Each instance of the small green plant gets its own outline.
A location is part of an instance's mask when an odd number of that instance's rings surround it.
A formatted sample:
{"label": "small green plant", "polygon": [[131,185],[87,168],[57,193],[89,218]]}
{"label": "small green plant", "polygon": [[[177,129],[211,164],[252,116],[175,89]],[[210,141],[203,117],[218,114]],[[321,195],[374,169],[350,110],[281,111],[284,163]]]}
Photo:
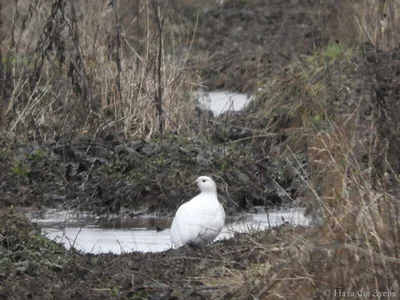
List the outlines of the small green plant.
{"label": "small green plant", "polygon": [[155,165],[160,166],[164,165],[165,163],[165,159],[162,157],[156,157],[153,162]]}
{"label": "small green plant", "polygon": [[321,52],[322,56],[327,58],[330,60],[334,60],[339,57],[343,56],[349,59],[353,57],[357,54],[357,49],[353,47],[347,47],[336,42],[334,43],[329,43]]}
{"label": "small green plant", "polygon": [[110,289],[110,292],[113,297],[117,297],[119,295],[119,291],[117,287],[114,287]]}
{"label": "small green plant", "polygon": [[36,149],[35,151],[31,152],[28,154],[27,155],[27,159],[31,161],[34,161],[39,160],[43,158],[44,158],[45,154],[43,150],[41,149]]}
{"label": "small green plant", "polygon": [[324,128],[325,126],[326,128],[326,123],[323,116],[320,114],[316,114],[310,118],[311,123],[315,128],[319,130]]}
{"label": "small green plant", "polygon": [[62,247],[60,244],[56,243],[48,238],[39,234],[33,236],[32,240],[37,247],[38,251],[41,254],[37,256],[39,256],[48,253],[53,253],[59,251]]}
{"label": "small green plant", "polygon": [[220,169],[222,172],[226,171],[228,169],[229,165],[229,163],[227,159],[225,159],[222,163]]}
{"label": "small green plant", "polygon": [[6,271],[12,263],[12,262],[9,256],[8,255],[7,251],[1,251],[0,254],[3,257],[0,260],[0,276],[5,276],[6,272]]}
{"label": "small green plant", "polygon": [[139,300],[148,299],[149,296],[148,295],[145,291],[139,291],[137,292],[129,298],[132,300]]}
{"label": "small green plant", "polygon": [[19,161],[15,161],[12,166],[11,169],[14,174],[20,177],[26,177],[30,172],[31,171],[29,165],[28,165],[24,163]]}
{"label": "small green plant", "polygon": [[327,46],[323,52],[323,54],[327,57],[331,59],[335,59],[336,58],[342,54],[342,47],[338,44],[340,43],[331,43],[327,45]]}

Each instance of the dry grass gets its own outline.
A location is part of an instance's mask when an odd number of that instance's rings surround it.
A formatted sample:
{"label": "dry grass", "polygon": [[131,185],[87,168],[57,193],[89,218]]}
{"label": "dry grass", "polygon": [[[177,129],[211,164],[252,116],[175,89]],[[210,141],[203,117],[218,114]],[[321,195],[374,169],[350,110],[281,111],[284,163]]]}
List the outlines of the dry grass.
{"label": "dry grass", "polygon": [[[351,84],[356,65],[352,60],[359,50],[342,45],[337,47],[333,43],[325,50],[291,65],[281,74],[264,86],[259,99],[265,99],[255,113],[275,117],[276,122],[268,128],[273,132],[279,131],[287,136],[285,147],[280,156],[288,158],[294,154],[307,152],[308,170],[302,170],[298,161],[298,175],[309,174],[303,180],[309,191],[303,201],[309,201],[318,226],[309,230],[305,235],[300,234],[292,238],[291,251],[283,251],[275,261],[284,262],[287,267],[280,270],[268,267],[258,271],[262,264],[254,266],[254,275],[247,275],[249,271],[231,275],[243,284],[231,287],[237,299],[367,299],[371,298],[398,299],[400,294],[399,286],[400,274],[400,228],[399,179],[385,152],[387,148],[385,138],[378,129],[378,111],[364,118],[365,108],[372,104],[373,109],[379,110],[361,87],[351,106],[339,92],[345,89],[356,91],[357,87]],[[357,1],[345,4],[352,9],[353,18],[342,26],[350,26],[354,30],[348,34],[357,34],[357,42],[370,42],[376,50],[387,51],[397,47],[394,37],[398,35],[397,17],[400,3],[396,1]],[[266,252],[271,245],[263,245]],[[340,76],[340,69],[345,76]],[[379,16],[385,18],[384,23]],[[340,105],[335,104],[336,99]]]}
{"label": "dry grass", "polygon": [[[192,72],[185,68],[193,34],[192,30],[178,30],[179,24],[171,23],[171,19],[178,11],[180,3],[176,1],[165,4],[157,0],[139,1],[114,1],[115,5],[109,5],[110,1],[76,1],[21,0],[14,2],[2,2],[1,13],[3,22],[0,30],[2,42],[1,54],[3,83],[1,91],[4,100],[1,111],[1,123],[3,131],[38,135],[45,139],[55,134],[89,131],[94,132],[109,127],[127,136],[150,137],[162,127],[163,131],[188,131],[188,121],[193,118],[194,100],[189,94],[197,84]],[[183,40],[187,46],[177,47]],[[180,35],[175,32],[185,32],[185,36]],[[156,109],[158,103],[162,104]]]}
{"label": "dry grass", "polygon": [[[360,103],[351,114],[345,113],[335,115],[329,114],[324,102],[328,97],[314,104],[318,97],[313,97],[313,91],[328,96],[326,88],[322,85],[317,88],[308,90],[298,87],[299,96],[295,105],[288,105],[288,112],[291,116],[291,126],[286,143],[287,151],[280,154],[288,156],[301,152],[307,146],[308,170],[298,169],[298,174],[309,174],[308,178],[303,177],[303,181],[308,188],[308,192],[302,200],[310,206],[312,215],[319,225],[311,230],[304,236],[294,237],[290,255],[284,252],[275,261],[285,262],[287,267],[278,271],[273,268],[266,268],[260,273],[240,279],[244,283],[239,287],[234,287],[237,299],[249,299],[247,295],[253,295],[254,299],[367,299],[376,296],[377,291],[382,293],[381,299],[395,299],[399,298],[400,262],[400,209],[398,188],[400,179],[392,169],[390,163],[383,154],[384,174],[376,164],[377,157],[382,155],[378,149],[383,149],[384,138],[379,135],[374,118],[360,122],[360,111],[365,103],[360,99]],[[320,122],[316,125],[315,118],[318,114]],[[265,245],[265,250],[269,249],[270,245]]]}
{"label": "dry grass", "polygon": [[[315,213],[324,222],[304,234],[291,236],[291,244],[281,252],[272,254],[274,264],[285,264],[278,270],[265,263],[254,264],[250,270],[210,270],[226,274],[219,282],[200,278],[209,286],[229,285],[238,298],[245,298],[251,293],[255,299],[327,299],[346,298],[340,292],[382,292],[392,293],[385,298],[399,298],[400,260],[400,213],[398,187],[399,178],[391,172],[391,165],[379,151],[384,148],[373,116],[367,121],[360,118],[364,103],[361,93],[350,110],[337,111],[332,100],[333,89],[340,93],[353,78],[341,77],[341,71],[348,75],[356,70],[351,58],[357,54],[357,48],[338,48],[332,43],[325,51],[291,65],[284,77],[277,77],[264,86],[261,97],[267,100],[258,107],[259,116],[281,117],[267,129],[274,132],[283,127],[287,138],[282,156],[290,157],[293,153],[306,152],[310,168],[306,173],[299,167],[299,174],[309,173],[309,177],[303,179],[309,189],[308,200]],[[150,1],[137,1],[140,5],[135,8],[126,1],[116,8],[107,6],[107,2],[86,2],[54,1],[53,12],[47,1],[22,0],[1,5],[2,20],[1,37],[9,47],[1,47],[2,74],[7,84],[2,86],[1,122],[4,130],[11,132],[26,132],[46,138],[57,132],[90,130],[95,131],[111,126],[128,136],[150,137],[160,129],[160,115],[156,107],[161,89],[164,130],[187,130],[194,104],[188,95],[195,83],[193,74],[185,69],[185,60],[190,50],[189,46],[175,55],[165,49],[177,49],[174,45],[176,28],[166,21],[161,40]],[[400,1],[348,1],[343,3],[343,30],[348,29],[348,37],[356,37],[357,42],[369,42],[379,50],[389,50],[396,46],[399,31],[398,24]],[[331,73],[331,67],[339,56],[345,61],[337,73]],[[375,161],[378,152],[383,158],[384,172],[378,171]],[[271,245],[262,245],[265,252],[273,253]],[[74,15],[74,6],[81,9]]]}
{"label": "dry grass", "polygon": [[[158,0],[114,1],[115,7],[109,1],[31,0],[19,0],[14,2],[2,1],[0,37],[2,42],[0,71],[3,82],[0,91],[3,101],[0,112],[0,126],[4,132],[26,133],[30,136],[39,136],[45,139],[63,133],[97,132],[112,127],[119,133],[129,136],[148,138],[161,130],[168,131],[190,132],[190,122],[193,118],[194,100],[190,93],[199,83],[195,70],[186,69],[186,61],[192,58],[190,54],[192,39],[196,32],[196,22],[193,28],[187,28],[187,24],[179,24],[179,12],[182,7],[189,6],[198,8],[199,4],[178,0],[163,3]],[[334,7],[339,10],[339,19],[326,25],[332,28],[332,38],[355,44],[368,41],[380,49],[393,49],[398,39],[398,19],[399,1],[345,1]],[[323,104],[325,90],[312,81],[320,74],[317,69],[315,74],[301,74],[296,71],[287,78],[289,87],[301,89],[303,94],[309,94],[311,102],[295,104],[307,112],[308,108]],[[309,85],[296,86],[299,80],[298,76],[308,76]],[[304,118],[300,121],[319,121],[317,114],[314,119]],[[286,110],[278,100],[276,108]],[[275,99],[285,98],[285,92]],[[277,85],[273,80],[267,84]],[[288,96],[294,91],[286,90]]]}
{"label": "dry grass", "polygon": [[370,43],[377,49],[385,51],[392,49],[398,45],[398,40],[400,32],[399,22],[400,1],[396,0],[347,0],[334,3],[333,7],[338,9],[338,18],[334,24],[330,23],[331,38],[346,44],[351,44]]}
{"label": "dry grass", "polygon": [[309,152],[311,176],[306,181],[312,195],[308,200],[313,202],[315,211],[322,223],[305,231],[288,231],[282,238],[281,244],[270,245],[257,242],[252,243],[254,249],[262,247],[260,253],[267,254],[268,263],[262,262],[251,265],[245,270],[217,270],[224,275],[215,281],[212,274],[203,279],[203,283],[210,286],[221,286],[230,285],[230,290],[236,299],[366,299],[378,292],[382,293],[381,299],[397,299],[399,295],[400,263],[400,205],[398,201],[399,194],[393,193],[393,187],[398,186],[398,178],[392,177],[389,189],[387,181],[389,175],[380,178],[372,163],[365,165],[356,160],[357,155],[353,152],[352,141],[357,133],[353,131],[346,131],[341,125],[330,123],[334,130],[315,134],[314,138],[309,140]]}
{"label": "dry grass", "polygon": [[[390,292],[396,296],[386,298],[397,298],[399,293],[398,287],[400,255],[399,232],[399,205],[395,195],[391,195],[379,185],[373,186],[373,165],[366,169],[358,165],[349,146],[350,134],[339,133],[326,134],[315,139],[321,145],[313,149],[318,155],[318,169],[326,174],[323,181],[317,180],[321,185],[320,190],[313,192],[320,211],[324,216],[324,223],[315,234],[307,239],[302,250],[296,258],[292,260],[293,266],[286,274],[281,274],[282,278],[303,276],[308,279],[300,284],[294,282],[290,290],[283,284],[265,293],[260,299],[275,299],[278,294],[284,299],[289,299],[296,294],[299,299],[305,299],[309,297],[322,296],[325,289],[329,289],[332,293],[339,290],[352,292],[366,291],[371,293],[375,290],[382,292]],[[336,295],[330,298],[342,298]]]}
{"label": "dry grass", "polygon": [[398,39],[400,31],[399,23],[400,1],[396,0],[384,0],[382,1],[369,0],[365,1],[350,1],[345,5],[351,5],[349,6],[352,16],[351,21],[355,23],[354,26],[358,42],[359,41],[372,43],[377,49],[384,50],[388,50],[392,49],[398,45]]}

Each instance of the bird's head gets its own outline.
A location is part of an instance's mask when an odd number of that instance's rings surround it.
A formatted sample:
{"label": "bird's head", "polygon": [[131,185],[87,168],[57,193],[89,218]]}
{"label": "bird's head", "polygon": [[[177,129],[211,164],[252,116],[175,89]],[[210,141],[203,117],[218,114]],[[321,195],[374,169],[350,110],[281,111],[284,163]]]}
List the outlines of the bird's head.
{"label": "bird's head", "polygon": [[207,176],[201,176],[197,178],[196,182],[201,192],[210,193],[216,193],[217,191],[215,182],[209,177]]}

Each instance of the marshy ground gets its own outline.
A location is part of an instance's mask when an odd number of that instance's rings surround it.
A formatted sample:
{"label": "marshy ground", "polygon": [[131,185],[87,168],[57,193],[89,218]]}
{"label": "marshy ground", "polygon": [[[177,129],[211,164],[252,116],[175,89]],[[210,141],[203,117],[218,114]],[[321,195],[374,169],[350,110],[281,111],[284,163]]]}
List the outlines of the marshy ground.
{"label": "marshy ground", "polygon": [[[0,299],[340,299],[345,296],[337,291],[382,293],[382,299],[398,299],[400,274],[399,169],[399,95],[400,51],[397,44],[399,7],[396,1],[261,1],[141,1],[39,1],[21,0],[14,3],[1,2],[0,125]],[[197,194],[192,181],[200,174],[212,174],[216,180],[222,201],[229,215],[258,206],[303,206],[318,225],[307,228],[276,228],[252,234],[240,234],[227,241],[220,241],[200,249],[185,248],[158,253],[86,254],[64,248],[40,235],[40,229],[25,218],[24,212],[50,207],[79,209],[102,215],[122,213],[157,213],[170,216],[180,204]],[[252,93],[254,99],[243,111],[212,117],[209,112],[197,109],[194,94],[201,89]]]}

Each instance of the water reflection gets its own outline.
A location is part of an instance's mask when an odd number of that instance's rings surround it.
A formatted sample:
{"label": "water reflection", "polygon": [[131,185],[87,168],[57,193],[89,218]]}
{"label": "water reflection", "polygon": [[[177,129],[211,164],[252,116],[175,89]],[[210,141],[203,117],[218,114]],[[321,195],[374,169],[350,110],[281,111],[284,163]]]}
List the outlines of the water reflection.
{"label": "water reflection", "polygon": [[214,116],[218,116],[223,113],[227,111],[239,111],[243,109],[246,105],[250,103],[253,97],[240,93],[232,93],[224,91],[216,91],[210,92],[198,91],[196,94],[196,98],[198,99],[200,108],[213,111]]}
{"label": "water reflection", "polygon": [[[50,239],[63,243],[68,249],[73,245],[76,249],[91,253],[106,253],[111,252],[117,254],[134,251],[149,252],[158,252],[170,249],[171,245],[169,238],[169,228],[161,231],[157,230],[152,227],[142,228],[138,228],[137,224],[156,224],[157,222],[148,217],[151,221],[146,223],[146,217],[142,218],[137,218],[130,224],[134,227],[121,229],[101,228],[94,226],[83,225],[79,226],[73,225],[79,223],[71,221],[65,226],[59,226],[62,220],[58,219],[53,216],[50,223],[48,219],[32,218],[33,221],[44,226],[42,230],[43,234]],[[228,223],[216,240],[231,238],[237,232],[243,233],[258,230],[262,230],[266,228],[279,226],[286,222],[289,222],[294,225],[300,225],[307,226],[309,223],[309,219],[305,218],[303,209],[292,209],[284,211],[277,211],[265,213],[251,214],[246,216],[245,220]],[[158,224],[169,224],[167,220],[161,218]],[[68,212],[64,212],[64,220]],[[62,213],[58,212],[58,216],[62,216]]]}

